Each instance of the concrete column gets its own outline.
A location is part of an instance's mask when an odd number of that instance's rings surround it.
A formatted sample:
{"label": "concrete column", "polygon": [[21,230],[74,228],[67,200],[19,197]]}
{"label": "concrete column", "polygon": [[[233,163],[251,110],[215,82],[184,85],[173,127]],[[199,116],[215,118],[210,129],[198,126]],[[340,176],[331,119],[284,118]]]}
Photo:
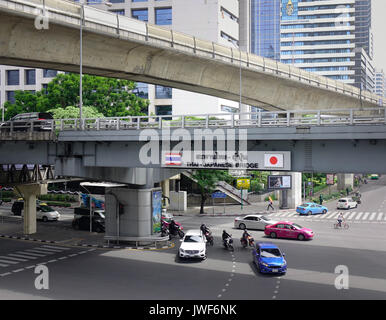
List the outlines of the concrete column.
{"label": "concrete column", "polygon": [[36,213],[36,200],[38,195],[47,194],[47,184],[32,184],[28,185],[21,185],[16,188],[21,194],[24,200],[24,208],[23,227],[23,231],[25,235],[33,234],[37,232]]}
{"label": "concrete column", "polygon": [[[107,188],[105,196],[106,223],[105,226],[106,231],[105,233],[106,239],[119,236],[120,240],[126,237],[150,237],[152,233],[152,189],[138,189],[116,188]],[[119,202],[123,207],[123,211],[119,215],[118,204]]]}
{"label": "concrete column", "polygon": [[[170,199],[170,180],[168,179],[161,181],[162,194],[166,197]],[[166,204],[166,208],[168,208],[170,204],[169,203],[167,200],[165,203]]]}
{"label": "concrete column", "polygon": [[344,190],[349,187],[353,188],[354,186],[354,174],[337,174],[337,184],[338,190]]}
{"label": "concrete column", "polygon": [[[292,173],[287,173],[292,176],[291,177],[292,181],[292,189],[288,190],[287,191],[287,207],[290,209],[294,209],[299,205],[302,203],[302,173],[298,172],[290,172]],[[284,202],[284,201],[281,196],[279,197],[280,203],[280,207],[282,207]]]}

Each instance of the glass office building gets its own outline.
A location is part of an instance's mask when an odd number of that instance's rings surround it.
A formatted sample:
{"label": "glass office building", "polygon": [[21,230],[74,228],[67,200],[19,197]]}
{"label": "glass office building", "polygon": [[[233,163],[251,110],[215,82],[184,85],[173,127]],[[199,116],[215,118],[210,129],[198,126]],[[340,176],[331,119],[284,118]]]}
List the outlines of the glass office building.
{"label": "glass office building", "polygon": [[251,0],[251,14],[250,12],[251,20],[251,28],[250,32],[251,36],[251,52],[260,56],[261,56],[276,60],[280,60],[280,0]]}

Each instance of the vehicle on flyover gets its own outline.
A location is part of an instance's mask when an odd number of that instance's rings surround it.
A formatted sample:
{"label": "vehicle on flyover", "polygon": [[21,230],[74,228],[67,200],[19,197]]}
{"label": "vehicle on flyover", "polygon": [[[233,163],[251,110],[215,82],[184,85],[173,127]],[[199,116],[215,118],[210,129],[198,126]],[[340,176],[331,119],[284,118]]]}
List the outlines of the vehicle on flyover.
{"label": "vehicle on flyover", "polygon": [[267,226],[264,231],[265,235],[269,236],[272,238],[285,238],[289,239],[308,240],[314,238],[314,233],[311,229],[305,228],[295,223],[286,221],[282,221],[277,223],[273,225]]}
{"label": "vehicle on flyover", "polygon": [[206,255],[206,241],[204,236],[201,231],[202,230],[188,230],[185,235],[181,242],[178,254],[179,258],[193,258],[205,260],[207,256]]}
{"label": "vehicle on flyover", "polygon": [[338,200],[337,205],[337,209],[348,209],[346,210],[353,208],[357,208],[358,205],[357,201],[356,201],[351,198],[342,198]]}
{"label": "vehicle on flyover", "polygon": [[244,230],[245,229],[251,229],[264,230],[267,225],[271,225],[277,222],[277,221],[272,220],[265,216],[261,214],[254,214],[250,215],[247,215],[243,217],[239,217],[235,218],[234,225],[235,228]]}
{"label": "vehicle on flyover", "polygon": [[370,179],[373,180],[378,180],[379,179],[379,175],[377,174],[371,174]]}
{"label": "vehicle on flyover", "polygon": [[51,131],[55,125],[53,122],[53,117],[51,113],[43,112],[35,112],[31,113],[27,113],[19,114],[13,117],[9,120],[5,122],[0,125],[0,131],[5,132],[16,131]]}
{"label": "vehicle on flyover", "polygon": [[253,261],[257,267],[260,273],[266,273],[285,274],[287,270],[287,263],[285,259],[285,254],[281,252],[281,250],[275,245],[271,243],[257,243],[256,248],[252,250]]}
{"label": "vehicle on flyover", "polygon": [[321,214],[325,214],[328,212],[328,208],[324,206],[311,202],[306,202],[308,203],[304,203],[296,208],[296,212],[297,212],[301,215],[307,215]]}

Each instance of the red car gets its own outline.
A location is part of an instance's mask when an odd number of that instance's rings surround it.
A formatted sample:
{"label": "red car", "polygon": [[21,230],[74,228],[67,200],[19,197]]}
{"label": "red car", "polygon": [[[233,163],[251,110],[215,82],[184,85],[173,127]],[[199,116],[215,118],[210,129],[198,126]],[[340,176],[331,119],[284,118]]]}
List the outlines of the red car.
{"label": "red car", "polygon": [[313,231],[310,229],[301,227],[301,226],[292,222],[279,222],[272,225],[266,226],[264,231],[265,235],[269,236],[272,238],[287,238],[292,239],[305,240],[312,239],[314,235]]}

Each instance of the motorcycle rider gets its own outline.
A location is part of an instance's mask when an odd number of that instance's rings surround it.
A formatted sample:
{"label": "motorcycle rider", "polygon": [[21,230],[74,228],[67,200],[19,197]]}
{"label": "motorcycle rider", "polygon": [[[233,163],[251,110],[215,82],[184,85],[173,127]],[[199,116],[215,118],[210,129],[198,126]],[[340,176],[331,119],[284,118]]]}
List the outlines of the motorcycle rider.
{"label": "motorcycle rider", "polygon": [[210,233],[210,231],[208,227],[204,224],[203,223],[200,227],[200,229],[202,232],[205,237],[207,233]]}
{"label": "motorcycle rider", "polygon": [[169,230],[170,234],[175,235],[178,229],[178,227],[174,220],[172,219],[169,225]]}
{"label": "motorcycle rider", "polygon": [[242,236],[242,240],[245,241],[246,244],[248,244],[248,238],[252,236],[249,234],[247,229],[244,229],[244,232]]}
{"label": "motorcycle rider", "polygon": [[229,238],[231,238],[231,235],[226,232],[226,230],[223,230],[222,236],[222,240],[224,241],[228,239]]}

